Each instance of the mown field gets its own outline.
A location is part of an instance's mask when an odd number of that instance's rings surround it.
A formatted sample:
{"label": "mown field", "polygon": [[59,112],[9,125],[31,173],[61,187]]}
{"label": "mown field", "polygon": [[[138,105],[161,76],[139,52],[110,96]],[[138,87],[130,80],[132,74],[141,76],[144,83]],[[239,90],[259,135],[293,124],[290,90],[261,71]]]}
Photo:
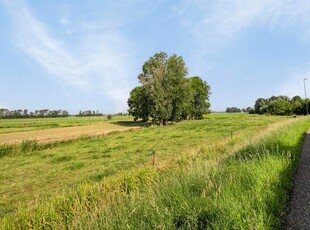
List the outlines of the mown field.
{"label": "mown field", "polygon": [[[7,133],[23,132],[48,129],[54,128],[69,127],[83,126],[87,125],[96,124],[108,121],[106,116],[99,116],[97,117],[76,117],[54,118],[43,118],[45,119],[40,118],[18,119],[0,119],[0,134]],[[112,121],[128,120],[131,117],[125,116],[114,116]]]}
{"label": "mown field", "polygon": [[[309,118],[298,118],[236,114],[212,114],[199,121],[184,121],[172,126],[159,127],[155,126],[115,133],[110,135],[79,139],[51,146],[45,149],[35,148],[23,149],[16,146],[15,151],[0,157],[0,202],[1,228],[9,229],[13,228],[32,229],[61,229],[65,228],[74,229],[192,229],[276,229],[280,227],[280,219],[283,214],[287,198],[286,192],[290,185],[290,179],[298,158],[299,151],[303,137],[310,124]],[[137,125],[127,121],[120,124],[130,127]],[[74,118],[68,118],[68,125],[74,124]],[[61,126],[66,126],[66,121],[61,119]],[[90,124],[83,120],[80,125]],[[18,127],[24,131],[22,124]]]}
{"label": "mown field", "polygon": [[143,124],[123,122],[131,118],[123,116],[116,117],[113,117],[113,121],[109,121],[104,117],[79,117],[57,118],[31,119],[0,119],[0,143],[5,144],[16,144],[20,143],[24,140],[34,140],[39,143],[46,143],[76,139],[83,137],[89,137],[105,135],[111,132],[123,131],[136,128]]}

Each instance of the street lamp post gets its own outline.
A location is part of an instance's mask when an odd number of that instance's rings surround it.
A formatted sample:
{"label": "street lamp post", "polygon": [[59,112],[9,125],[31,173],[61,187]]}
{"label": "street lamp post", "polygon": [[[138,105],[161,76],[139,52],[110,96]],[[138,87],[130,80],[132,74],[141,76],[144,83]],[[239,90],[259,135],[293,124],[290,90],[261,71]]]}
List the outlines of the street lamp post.
{"label": "street lamp post", "polygon": [[306,86],[305,81],[309,79],[307,78],[305,78],[303,79],[304,83],[304,88],[305,96],[306,110],[307,115],[309,115],[308,110],[307,96],[306,91]]}

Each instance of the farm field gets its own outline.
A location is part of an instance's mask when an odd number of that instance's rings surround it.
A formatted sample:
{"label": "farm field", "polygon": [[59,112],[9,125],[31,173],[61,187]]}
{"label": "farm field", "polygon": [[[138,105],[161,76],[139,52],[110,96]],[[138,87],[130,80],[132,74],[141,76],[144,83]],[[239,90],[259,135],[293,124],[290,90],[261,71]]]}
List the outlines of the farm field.
{"label": "farm field", "polygon": [[69,117],[67,118],[22,119],[14,119],[0,120],[0,144],[13,144],[20,143],[25,140],[35,140],[39,143],[45,143],[57,141],[61,141],[71,139],[76,139],[82,137],[87,137],[105,135],[111,132],[119,131],[123,131],[134,128],[138,128],[133,122],[130,126],[125,122],[129,120],[129,117],[114,117],[113,121],[109,121],[103,117],[84,117],[80,118],[76,117]]}
{"label": "farm field", "polygon": [[[211,189],[220,188],[222,183],[231,186],[230,172],[234,172],[243,180],[236,168],[242,169],[244,173],[252,174],[247,165],[236,163],[234,157],[247,159],[247,151],[251,156],[257,154],[255,148],[261,140],[280,130],[285,130],[277,134],[280,142],[290,133],[290,139],[285,139],[285,147],[282,151],[290,151],[290,154],[296,154],[305,131],[309,125],[309,119],[271,116],[260,116],[241,114],[212,114],[199,121],[184,121],[172,126],[158,127],[157,126],[85,139],[80,139],[44,150],[22,151],[0,157],[0,214],[6,227],[9,229],[14,219],[19,221],[18,216],[27,222],[19,222],[34,228],[42,228],[42,218],[47,221],[45,227],[54,225],[63,228],[69,227],[73,229],[83,226],[87,228],[126,228],[126,224],[120,226],[116,225],[123,218],[127,221],[128,226],[139,228],[154,226],[166,228],[195,225],[191,218],[200,218],[198,200],[207,196],[204,191],[204,187]],[[55,203],[75,199],[82,192],[86,196],[93,194],[96,204],[93,208],[85,207],[90,212],[84,216],[80,213],[83,206],[73,210],[69,209],[72,221],[65,221],[53,212]],[[266,160],[270,171],[269,184],[279,179],[278,166],[281,173],[290,162],[284,162],[284,166],[268,161],[268,157],[260,159],[254,158],[253,162],[246,162],[255,165],[260,165],[259,172],[265,172],[264,164]],[[170,208],[178,204],[179,195],[176,191],[186,191],[199,182],[197,190],[194,188],[199,198],[181,204],[184,210],[174,213]],[[151,219],[141,220],[144,208],[148,213],[150,205],[159,212],[166,210],[162,216],[157,216],[153,213],[149,214]],[[160,191],[168,191],[170,185],[173,196],[168,194],[166,199],[176,198],[169,201],[162,197],[157,200],[141,200],[137,197],[150,197],[163,196]],[[76,123],[72,120],[67,123],[62,119],[58,126],[95,125],[86,120],[80,120]],[[216,213],[211,212],[204,217],[206,224],[216,218]],[[235,226],[249,226],[247,221],[241,217],[245,222],[234,225],[224,222],[228,227]],[[114,200],[105,198],[104,190],[113,194]],[[25,131],[22,123],[15,126],[15,133],[19,129]],[[212,177],[217,184],[210,186],[207,182]],[[131,128],[134,123],[126,122],[124,127]],[[282,152],[281,146],[274,150],[281,156]],[[125,206],[119,210],[118,202],[124,202]],[[27,216],[28,211],[23,212],[29,208],[35,214]],[[166,206],[155,204],[158,200],[164,202]],[[267,139],[263,144],[268,147],[271,142]],[[257,151],[270,151],[259,146]],[[149,190],[142,186],[146,183],[150,185]],[[292,149],[288,149],[290,141],[294,141],[292,145]],[[132,222],[131,216],[137,217],[136,222]],[[226,197],[228,206],[232,197]],[[223,212],[229,207],[223,207],[219,212]],[[210,197],[219,196],[210,192]],[[42,211],[40,207],[49,207]],[[103,217],[99,221],[95,216]],[[190,216],[188,210],[194,211]],[[133,213],[136,209],[142,212]],[[285,160],[287,152],[283,152]],[[271,137],[274,142],[278,139]],[[116,217],[109,219],[109,215]],[[167,223],[162,226],[158,223]],[[108,214],[102,209],[107,209]],[[298,128],[286,128],[293,126]],[[52,218],[49,223],[48,218]],[[199,178],[195,177],[198,173]]]}
{"label": "farm field", "polygon": [[[48,129],[55,128],[72,127],[89,125],[96,124],[109,121],[105,116],[99,116],[97,117],[76,117],[54,118],[37,118],[15,119],[0,119],[0,134],[7,133],[24,132],[31,131]],[[126,120],[130,120],[132,118],[128,116],[114,116],[111,122]]]}

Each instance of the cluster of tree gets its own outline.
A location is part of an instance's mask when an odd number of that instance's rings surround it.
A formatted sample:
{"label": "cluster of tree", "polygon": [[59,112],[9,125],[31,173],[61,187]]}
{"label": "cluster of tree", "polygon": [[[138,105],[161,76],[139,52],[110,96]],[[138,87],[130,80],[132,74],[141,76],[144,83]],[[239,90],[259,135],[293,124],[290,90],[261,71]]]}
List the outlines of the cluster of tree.
{"label": "cluster of tree", "polygon": [[227,113],[240,113],[241,111],[241,109],[236,107],[227,107],[226,110]]}
{"label": "cluster of tree", "polygon": [[227,107],[226,110],[227,113],[238,113],[242,112],[247,113],[253,113],[254,111],[255,110],[251,107],[244,108],[242,109],[235,107]]}
{"label": "cluster of tree", "polygon": [[295,96],[292,98],[287,97],[289,96],[273,96],[267,99],[263,98],[261,98],[257,99],[255,103],[254,110],[255,113],[260,114],[282,115],[290,115],[294,114],[299,115],[303,115],[307,114],[306,105],[306,103],[309,104],[309,99],[305,100],[303,99],[299,96]]}
{"label": "cluster of tree", "polygon": [[34,118],[53,117],[68,117],[69,115],[68,111],[64,110],[47,110],[49,109],[35,110],[34,112],[30,111],[27,110],[29,109],[24,109],[12,110],[1,108],[0,111],[0,118]]}
{"label": "cluster of tree", "polygon": [[83,111],[79,111],[79,114],[75,115],[80,117],[89,116],[103,116],[102,112],[101,114],[98,110],[96,111],[87,110]]}
{"label": "cluster of tree", "polygon": [[176,122],[185,119],[200,119],[204,116],[202,115],[210,112],[210,105],[209,100],[210,90],[210,86],[198,76],[187,78],[188,70],[182,57],[175,54],[169,57],[166,53],[160,52],[149,58],[149,60],[145,62],[142,68],[142,72],[138,77],[141,86],[136,87],[130,92],[130,96],[128,100],[129,112],[130,115],[134,116],[134,121],[140,118],[144,121],[148,121],[151,117],[154,122],[158,122],[162,125],[166,125],[169,122]]}

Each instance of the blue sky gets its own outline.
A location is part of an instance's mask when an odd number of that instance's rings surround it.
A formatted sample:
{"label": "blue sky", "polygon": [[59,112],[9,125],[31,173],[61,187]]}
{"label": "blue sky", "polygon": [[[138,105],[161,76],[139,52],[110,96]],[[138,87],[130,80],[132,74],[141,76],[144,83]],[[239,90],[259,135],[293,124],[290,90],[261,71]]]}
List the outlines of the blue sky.
{"label": "blue sky", "polygon": [[126,112],[128,95],[131,89],[139,84],[137,78],[145,61],[157,52],[164,51],[170,55],[174,53],[183,57],[189,70],[189,76],[199,75],[211,85],[211,110],[220,111],[232,106],[243,107],[252,106],[257,98],[275,95],[303,96],[303,78],[308,77],[310,87],[310,0],[185,0],[181,1],[161,0],[153,1],[133,0],[129,1],[119,0],[112,1],[100,0],[85,1],[53,0],[0,0],[0,107],[12,109],[27,108],[31,110],[47,108],[52,109],[66,109],[73,113],[87,109],[98,110],[104,113]]}

